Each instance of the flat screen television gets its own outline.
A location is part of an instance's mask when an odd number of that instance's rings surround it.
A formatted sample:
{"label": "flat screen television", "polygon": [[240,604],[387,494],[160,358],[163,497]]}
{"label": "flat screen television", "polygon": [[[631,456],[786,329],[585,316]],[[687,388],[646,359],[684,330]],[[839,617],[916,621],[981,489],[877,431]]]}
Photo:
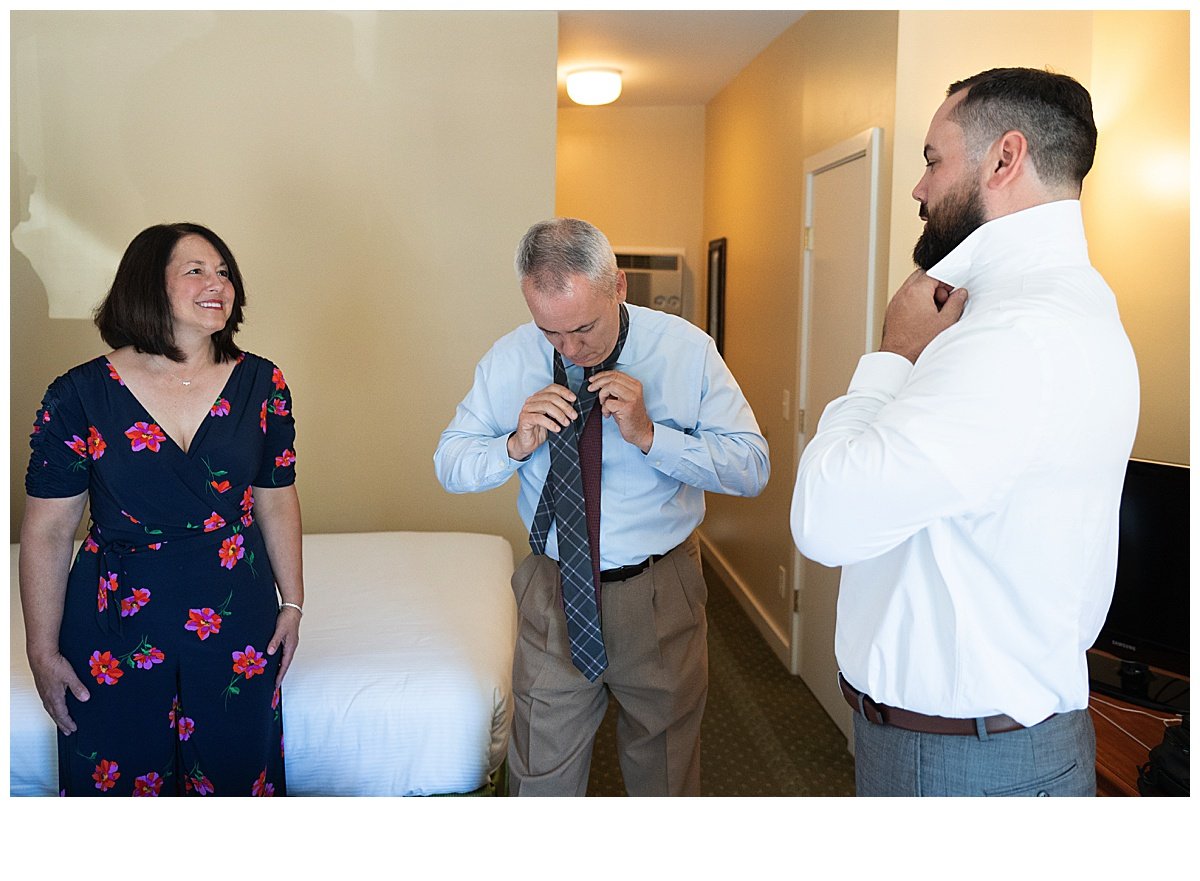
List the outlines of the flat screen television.
{"label": "flat screen television", "polygon": [[1190,589],[1189,466],[1133,459],[1128,463],[1120,509],[1118,560],[1113,600],[1105,622],[1088,658],[1092,689],[1141,705],[1177,712],[1189,710]]}

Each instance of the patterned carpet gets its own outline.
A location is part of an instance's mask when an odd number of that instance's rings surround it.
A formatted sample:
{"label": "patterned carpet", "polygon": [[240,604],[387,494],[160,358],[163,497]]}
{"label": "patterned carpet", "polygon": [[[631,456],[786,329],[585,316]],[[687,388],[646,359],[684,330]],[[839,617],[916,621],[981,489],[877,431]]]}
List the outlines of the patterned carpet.
{"label": "patterned carpet", "polygon": [[[709,588],[708,614],[710,663],[710,686],[701,737],[701,794],[705,796],[852,796],[854,791],[854,766],[844,738],[799,677],[789,675],[719,577],[706,567],[705,573]],[[588,787],[589,796],[622,796],[626,794],[617,760],[615,732],[616,704],[612,701],[597,736]]]}

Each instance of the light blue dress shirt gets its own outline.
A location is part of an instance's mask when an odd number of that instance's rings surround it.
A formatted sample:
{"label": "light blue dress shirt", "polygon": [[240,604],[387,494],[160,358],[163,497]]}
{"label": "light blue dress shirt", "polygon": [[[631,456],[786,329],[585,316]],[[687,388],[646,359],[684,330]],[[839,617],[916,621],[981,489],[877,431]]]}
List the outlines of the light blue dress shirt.
{"label": "light blue dress shirt", "polygon": [[[707,334],[679,317],[629,304],[630,330],[615,369],[641,381],[646,409],[654,425],[654,441],[647,454],[624,440],[614,419],[604,420],[601,483],[602,511],[600,545],[602,570],[637,564],[651,555],[664,554],[685,540],[704,518],[704,491],[751,497],[760,494],[769,476],[768,447],[745,397]],[[549,469],[548,444],[543,444],[526,461],[509,458],[506,444],[527,398],[553,381],[553,348],[532,321],[499,339],[477,365],[473,385],[440,439],[434,458],[438,480],[451,493],[480,492],[499,486],[517,472],[520,482],[517,510],[528,530]],[[584,371],[568,362],[568,383],[577,391]],[[551,529],[546,554],[557,560],[557,534]]]}

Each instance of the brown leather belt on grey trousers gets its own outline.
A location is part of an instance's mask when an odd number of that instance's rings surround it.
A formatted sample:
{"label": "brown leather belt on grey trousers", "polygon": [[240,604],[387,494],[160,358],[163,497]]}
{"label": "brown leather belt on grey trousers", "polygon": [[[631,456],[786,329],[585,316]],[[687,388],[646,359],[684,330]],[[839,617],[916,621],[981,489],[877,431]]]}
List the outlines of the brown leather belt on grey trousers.
{"label": "brown leather belt on grey trousers", "polygon": [[984,729],[988,734],[998,734],[1026,728],[1007,715],[994,715],[978,720],[974,718],[952,718],[926,715],[877,703],[868,696],[854,689],[839,672],[838,679],[841,690],[848,704],[870,723],[888,725],[910,731],[921,733],[968,736],[980,736],[978,721],[982,721]]}

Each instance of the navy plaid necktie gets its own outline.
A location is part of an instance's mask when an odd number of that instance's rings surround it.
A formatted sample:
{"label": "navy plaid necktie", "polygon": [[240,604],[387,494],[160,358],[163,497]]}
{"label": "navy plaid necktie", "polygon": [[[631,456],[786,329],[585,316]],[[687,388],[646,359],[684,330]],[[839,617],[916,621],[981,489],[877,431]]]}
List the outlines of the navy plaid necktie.
{"label": "navy plaid necktie", "polygon": [[[591,681],[595,681],[608,666],[597,601],[598,560],[593,561],[589,544],[587,517],[580,458],[580,440],[598,394],[587,389],[591,375],[614,368],[627,337],[629,320],[626,306],[621,303],[619,335],[614,350],[604,362],[593,368],[586,368],[575,404],[578,418],[558,432],[548,434],[550,467],[534,518],[529,539],[533,553],[544,554],[551,523],[556,523],[563,602],[573,663]],[[556,349],[554,356],[554,382],[569,388],[563,359]]]}

